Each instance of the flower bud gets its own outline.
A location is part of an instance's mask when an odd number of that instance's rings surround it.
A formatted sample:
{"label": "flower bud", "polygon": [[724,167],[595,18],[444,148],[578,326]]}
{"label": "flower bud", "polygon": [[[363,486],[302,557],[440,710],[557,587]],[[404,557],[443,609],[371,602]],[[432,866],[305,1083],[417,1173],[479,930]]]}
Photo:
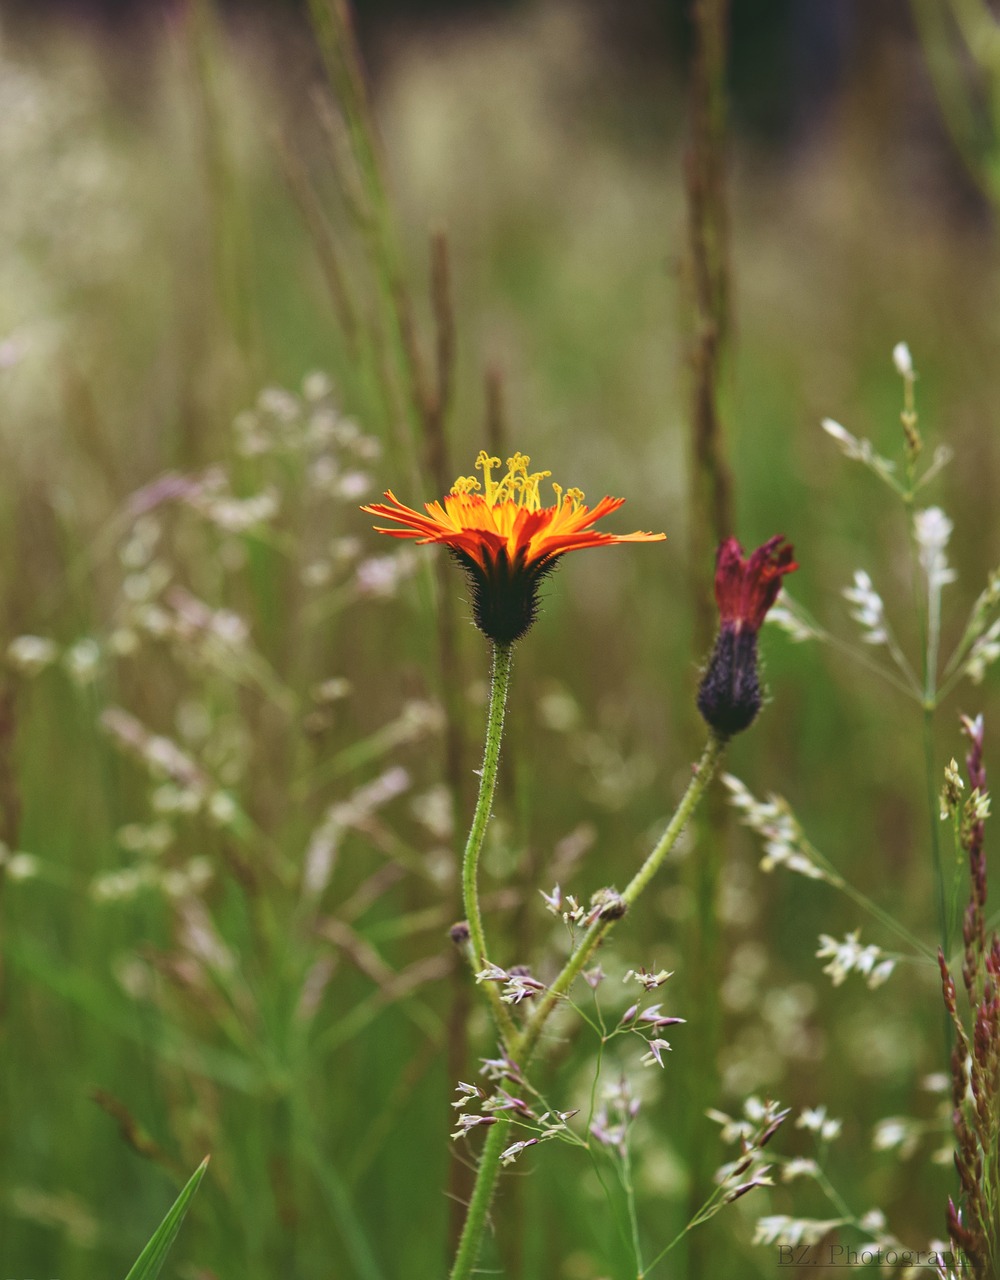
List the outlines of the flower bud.
{"label": "flower bud", "polygon": [[766,615],[779,595],[782,576],[798,568],[793,559],[793,547],[784,542],[783,535],[776,535],[745,559],[739,541],[730,537],[720,545],[716,560],[715,594],[720,614],[720,626],[715,645],[702,679],[697,698],[698,708],[706,722],[719,734],[728,737],[749,727],[762,707],[762,697],[758,669],[757,636]]}

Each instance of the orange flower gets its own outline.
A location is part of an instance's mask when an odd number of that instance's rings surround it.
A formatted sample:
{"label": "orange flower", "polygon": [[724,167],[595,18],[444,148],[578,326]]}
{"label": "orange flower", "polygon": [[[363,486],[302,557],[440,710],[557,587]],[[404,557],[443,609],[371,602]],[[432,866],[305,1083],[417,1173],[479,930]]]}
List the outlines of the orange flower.
{"label": "orange flower", "polygon": [[482,486],[476,477],[460,477],[443,500],[425,504],[426,515],[405,506],[388,490],[385,502],[362,507],[367,513],[396,522],[402,528],[378,528],[379,532],[424,543],[443,543],[468,573],[473,591],[473,611],[477,626],[496,643],[509,644],[524,635],[537,612],[537,587],[566,552],[594,546],[662,540],[666,535],[637,532],[621,536],[593,529],[596,522],[619,508],[625,499],[605,497],[591,510],[584,502],[583,492],[553,484],[556,500],[553,506],[543,507],[539,485],[551,472],[528,473],[529,457],[518,452],[507,460],[507,473],[495,480],[492,469],[501,467],[500,460],[481,450],[475,467],[483,472]]}

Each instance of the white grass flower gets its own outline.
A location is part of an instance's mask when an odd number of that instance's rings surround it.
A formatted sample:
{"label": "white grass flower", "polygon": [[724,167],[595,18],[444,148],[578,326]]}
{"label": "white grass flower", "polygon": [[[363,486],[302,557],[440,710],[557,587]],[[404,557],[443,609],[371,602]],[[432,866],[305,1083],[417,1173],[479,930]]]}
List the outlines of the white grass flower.
{"label": "white grass flower", "polygon": [[842,1120],[834,1118],[828,1118],[825,1105],[821,1105],[814,1108],[804,1108],[795,1122],[795,1127],[819,1134],[820,1138],[826,1141],[830,1141],[839,1136],[842,1126]]}
{"label": "white grass flower", "polygon": [[364,497],[369,493],[372,487],[371,478],[366,474],[356,470],[343,473],[337,481],[336,492],[338,497],[351,502]]}
{"label": "white grass flower", "polygon": [[656,989],[664,983],[672,976],[672,972],[662,969],[657,972],[651,972],[641,967],[636,970],[629,969],[623,977],[623,983],[634,979],[648,992]]}
{"label": "white grass flower", "polygon": [[893,476],[895,466],[893,462],[878,455],[869,440],[856,437],[838,422],[829,418],[824,418],[821,424],[823,429],[839,446],[842,452],[848,459],[861,462],[895,487],[899,487]]}
{"label": "white grass flower", "polygon": [[205,799],[202,789],[198,787],[179,787],[172,783],[165,783],[155,788],[151,796],[151,806],[155,813],[163,815],[180,814],[190,815],[199,812]]}
{"label": "white grass flower", "polygon": [[460,1097],[451,1103],[452,1108],[462,1109],[472,1101],[480,1102],[487,1096],[479,1086],[460,1081],[455,1089]]}
{"label": "white grass flower", "polygon": [[894,957],[889,957],[876,964],[868,978],[868,985],[870,989],[875,989],[885,983],[889,978],[894,970],[896,962]]}
{"label": "white grass flower", "polygon": [[820,1172],[817,1162],[811,1158],[797,1157],[788,1161],[783,1165],[781,1176],[783,1182],[791,1182],[803,1177],[809,1177],[816,1178]]}
{"label": "white grass flower", "polygon": [[955,580],[957,575],[948,565],[945,552],[954,527],[953,523],[940,507],[935,506],[916,512],[914,516],[914,535],[920,555],[920,560],[931,590],[937,590]]}
{"label": "white grass flower", "polygon": [[138,866],[100,875],[92,881],[89,890],[91,898],[96,902],[124,901],[133,898],[142,890],[154,886],[157,881],[156,869],[150,864]]}
{"label": "white grass flower", "polygon": [[332,394],[334,389],[332,381],[326,373],[321,371],[312,371],[305,375],[302,385],[303,396],[307,401],[316,402],[329,398]]}
{"label": "white grass flower", "polygon": [[759,834],[764,840],[764,853],[759,866],[768,873],[778,865],[809,878],[829,880],[827,872],[817,865],[804,845],[801,829],[784,800],[771,795],[766,802],[758,801],[741,781],[733,775],[725,774],[721,780],[729,790],[731,802],[741,813],[743,823]]}
{"label": "white grass flower", "polygon": [[117,841],[123,849],[131,852],[156,856],[164,852],[174,842],[176,833],[170,824],[164,821],[158,821],[150,824],[131,823],[120,828],[116,834]]}
{"label": "white grass flower", "polygon": [[499,1157],[500,1165],[507,1166],[511,1165],[520,1154],[527,1148],[538,1144],[541,1139],[535,1138],[515,1142],[504,1150]]}
{"label": "white grass flower", "polygon": [[523,1000],[532,998],[547,989],[544,983],[528,974],[512,971],[508,976],[500,996],[503,1002],[514,1005],[519,1005]]}
{"label": "white grass flower", "polygon": [[358,592],[363,596],[381,599],[388,599],[395,595],[402,580],[412,573],[415,563],[414,557],[403,552],[397,552],[386,555],[372,556],[362,561],[357,567],[355,573],[355,581]]}
{"label": "white grass flower", "polygon": [[475,980],[477,984],[481,983],[485,981],[503,983],[507,982],[510,976],[507,970],[491,962],[475,974]]}
{"label": "white grass flower", "polygon": [[160,886],[165,894],[170,898],[186,900],[200,893],[211,883],[214,874],[211,863],[206,858],[192,858],[182,868],[172,868],[163,872],[160,879]]}
{"label": "white grass flower", "polygon": [[21,635],[11,641],[7,649],[7,661],[23,674],[29,676],[34,676],[54,662],[59,657],[59,649],[55,642],[46,637],[31,635]]}
{"label": "white grass flower", "polygon": [[987,630],[974,641],[964,665],[964,673],[977,685],[981,683],[988,667],[994,663],[1000,655],[1000,618],[997,618]]}
{"label": "white grass flower", "polygon": [[751,1095],[745,1099],[743,1106],[746,1118],[756,1124],[760,1124],[768,1115],[770,1104],[764,1101],[755,1095]]}
{"label": "white grass flower", "polygon": [[279,500],[277,490],[270,488],[244,498],[238,498],[227,492],[206,492],[191,500],[191,504],[212,523],[225,532],[237,534],[246,532],[273,519],[279,511]]}
{"label": "white grass flower", "polygon": [[810,640],[823,638],[823,632],[815,625],[802,608],[787,591],[783,589],[779,602],[771,608],[765,618],[765,622],[783,631],[795,643],[802,643]]}
{"label": "white grass flower", "polygon": [[863,453],[860,440],[854,436],[838,422],[828,417],[822,419],[821,425],[823,430],[838,443],[847,457],[853,460],[863,460]]}
{"label": "white grass flower", "polygon": [[937,672],[941,613],[941,592],[944,586],[956,580],[957,574],[948,564],[946,550],[953,528],[952,522],[938,506],[914,513],[914,537],[927,584],[927,644],[925,662],[929,687],[932,691]]}
{"label": "white grass flower", "polygon": [[298,418],[300,411],[299,401],[293,393],[283,388],[272,386],[265,388],[259,393],[257,403],[259,409],[264,413],[282,423],[292,423]]}
{"label": "white grass flower", "polygon": [[546,905],[546,909],[553,915],[558,916],[562,914],[562,900],[563,902],[561,887],[556,883],[551,894],[547,894],[542,890],[538,890]]}
{"label": "white grass flower", "polygon": [[921,1129],[918,1123],[907,1117],[894,1116],[884,1118],[877,1123],[873,1132],[872,1143],[873,1150],[880,1151],[897,1150],[900,1159],[905,1160],[911,1157],[918,1147],[921,1136]]}
{"label": "white grass flower", "polygon": [[758,1220],[752,1243],[756,1245],[765,1245],[769,1244],[789,1246],[811,1245],[820,1244],[829,1233],[844,1225],[846,1220],[842,1218],[826,1220],[795,1218],[788,1215],[770,1215]]}
{"label": "white grass flower", "polygon": [[63,664],[71,680],[77,685],[81,687],[91,684],[99,674],[101,659],[101,651],[97,642],[92,638],[86,637],[75,642],[63,656]]}
{"label": "white grass flower", "polygon": [[458,1128],[451,1135],[452,1139],[456,1140],[466,1135],[470,1129],[480,1126],[490,1126],[499,1122],[496,1116],[487,1116],[469,1113],[462,1113],[458,1119]]}
{"label": "white grass flower", "polygon": [[968,823],[980,823],[986,821],[990,816],[990,797],[988,792],[982,792],[977,788],[972,793],[967,800],[965,808],[965,818]]}
{"label": "white grass flower", "polygon": [[716,1109],[709,1109],[705,1114],[711,1120],[721,1126],[720,1138],[725,1143],[732,1143],[745,1138],[749,1139],[755,1131],[755,1125],[748,1119],[736,1119]]}
{"label": "white grass flower", "polygon": [[123,567],[133,571],[140,570],[149,564],[156,549],[156,543],[160,540],[161,528],[159,520],[154,516],[139,516],[133,525],[131,533],[119,551],[118,557]]}
{"label": "white grass flower", "polygon": [[965,788],[965,783],[956,760],[952,758],[944,771],[944,783],[940,795],[940,804],[939,811],[941,820],[945,821],[955,813],[959,806],[962,792]]}
{"label": "white grass flower", "polygon": [[889,638],[882,598],[874,588],[870,576],[863,570],[855,570],[853,587],[846,588],[841,592],[845,599],[854,606],[850,616],[862,626],[864,642],[873,645],[882,645],[887,643]]}
{"label": "white grass flower", "polygon": [[820,946],[816,954],[818,958],[829,959],[829,963],[823,968],[823,972],[829,974],[834,986],[840,986],[851,972],[857,972],[866,978],[870,988],[875,988],[887,981],[895,966],[895,958],[884,954],[881,948],[873,944],[862,946],[859,939],[860,930],[856,930],[839,941],[824,933],[819,938]]}
{"label": "white grass flower", "polygon": [[886,1217],[882,1210],[874,1208],[865,1213],[860,1219],[858,1224],[861,1229],[876,1235],[883,1233],[886,1228]]}
{"label": "white grass flower", "polygon": [[207,809],[209,817],[213,824],[222,828],[232,827],[236,822],[239,816],[239,808],[237,802],[229,792],[220,790],[212,793],[209,799]]}
{"label": "white grass flower", "polygon": [[892,358],[897,371],[903,378],[912,378],[914,374],[914,368],[910,350],[906,342],[899,342],[893,347]]}
{"label": "white grass flower", "polygon": [[649,1041],[649,1050],[640,1060],[642,1064],[647,1066],[656,1065],[663,1069],[664,1064],[662,1054],[671,1050],[671,1044],[663,1038],[654,1038]]}
{"label": "white grass flower", "polygon": [[41,867],[39,859],[35,855],[22,851],[12,852],[0,841],[0,867],[11,881],[19,882],[35,878],[39,874]]}

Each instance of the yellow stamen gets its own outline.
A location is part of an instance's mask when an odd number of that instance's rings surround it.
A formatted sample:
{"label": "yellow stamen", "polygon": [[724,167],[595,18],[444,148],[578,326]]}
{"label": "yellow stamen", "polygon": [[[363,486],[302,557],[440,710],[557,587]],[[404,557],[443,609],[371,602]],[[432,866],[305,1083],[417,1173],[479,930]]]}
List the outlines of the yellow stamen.
{"label": "yellow stamen", "polygon": [[[535,512],[543,507],[540,491],[540,482],[552,474],[548,471],[529,472],[530,456],[517,452],[506,460],[507,473],[497,480],[493,478],[493,469],[501,467],[501,460],[481,450],[476,460],[476,469],[483,472],[483,498],[490,507],[509,503]],[[578,488],[564,489],[553,481],[557,509],[568,503],[573,511],[583,504],[585,494]],[[480,482],[474,477],[459,476],[451,490],[452,495],[468,495],[480,490]]]}
{"label": "yellow stamen", "polygon": [[565,494],[565,500],[570,503],[575,511],[583,504],[585,496],[583,491],[576,486],[567,490]]}

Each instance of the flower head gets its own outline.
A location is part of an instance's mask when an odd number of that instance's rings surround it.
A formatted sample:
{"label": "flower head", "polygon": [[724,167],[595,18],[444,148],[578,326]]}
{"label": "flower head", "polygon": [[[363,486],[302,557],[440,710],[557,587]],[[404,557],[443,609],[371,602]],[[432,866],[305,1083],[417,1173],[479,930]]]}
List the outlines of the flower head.
{"label": "flower head", "polygon": [[507,460],[507,473],[495,480],[492,472],[501,466],[500,460],[481,450],[475,467],[483,472],[482,484],[476,476],[460,477],[443,500],[425,504],[425,515],[404,505],[388,490],[384,502],[362,507],[366,512],[397,523],[401,528],[378,528],[379,532],[424,543],[443,543],[466,571],[472,585],[474,618],[478,627],[496,643],[511,644],[526,632],[537,612],[537,590],[540,582],[566,552],[594,546],[662,540],[666,535],[638,532],[620,536],[594,530],[596,522],[619,508],[625,499],[604,497],[591,510],[579,489],[564,489],[554,482],[555,504],[543,507],[539,485],[551,472],[529,472],[530,457],[517,452]]}
{"label": "flower head", "polygon": [[727,736],[747,728],[759,712],[762,702],[757,663],[757,635],[767,613],[774,604],[780,591],[782,576],[797,569],[792,546],[784,541],[783,535],[776,535],[744,559],[742,547],[735,538],[726,539],[719,547],[716,561],[715,594],[720,616],[720,630],[698,693],[698,707],[708,724],[717,731]]}

